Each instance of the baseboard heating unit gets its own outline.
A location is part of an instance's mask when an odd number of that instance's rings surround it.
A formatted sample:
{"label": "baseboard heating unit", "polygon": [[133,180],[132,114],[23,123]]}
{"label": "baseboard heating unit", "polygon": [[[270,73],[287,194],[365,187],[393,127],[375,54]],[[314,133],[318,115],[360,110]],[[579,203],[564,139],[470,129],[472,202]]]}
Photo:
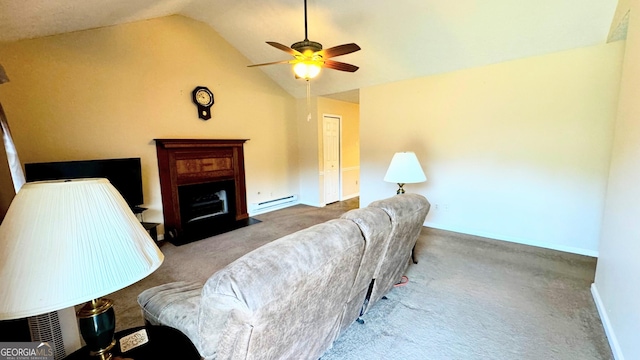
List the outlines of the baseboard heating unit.
{"label": "baseboard heating unit", "polygon": [[298,203],[298,195],[290,195],[283,197],[279,198],[260,202],[251,204],[250,215],[255,215],[295,205]]}

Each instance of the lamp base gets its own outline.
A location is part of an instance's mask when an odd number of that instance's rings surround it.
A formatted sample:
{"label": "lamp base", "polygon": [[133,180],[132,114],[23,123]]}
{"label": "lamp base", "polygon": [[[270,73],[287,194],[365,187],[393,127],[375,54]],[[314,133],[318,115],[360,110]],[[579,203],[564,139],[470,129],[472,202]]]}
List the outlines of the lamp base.
{"label": "lamp base", "polygon": [[398,183],[399,187],[398,191],[397,189],[397,194],[404,194],[405,192],[404,188],[403,190],[404,183]]}
{"label": "lamp base", "polygon": [[109,351],[115,346],[116,342],[114,338],[115,328],[115,314],[112,307],[113,301],[109,299],[99,298],[86,303],[77,313],[79,324],[80,332],[90,352],[90,354],[100,360],[109,360],[113,357]]}

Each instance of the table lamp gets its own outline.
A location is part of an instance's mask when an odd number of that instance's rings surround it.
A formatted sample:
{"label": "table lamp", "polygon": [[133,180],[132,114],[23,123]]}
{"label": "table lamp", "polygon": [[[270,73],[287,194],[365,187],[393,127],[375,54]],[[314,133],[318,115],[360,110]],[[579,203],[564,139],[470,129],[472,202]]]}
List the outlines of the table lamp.
{"label": "table lamp", "polygon": [[14,198],[0,227],[0,320],[24,318],[75,306],[87,302],[77,313],[80,331],[92,355],[99,359],[111,359],[109,351],[114,345],[115,317],[111,300],[102,297],[128,286],[146,277],[160,266],[164,257],[117,190],[105,179],[75,179],[26,183]]}
{"label": "table lamp", "polygon": [[426,177],[414,152],[396,152],[393,157],[383,180],[387,182],[397,183],[399,187],[396,194],[405,194],[403,187],[406,183],[418,183],[426,181]]}

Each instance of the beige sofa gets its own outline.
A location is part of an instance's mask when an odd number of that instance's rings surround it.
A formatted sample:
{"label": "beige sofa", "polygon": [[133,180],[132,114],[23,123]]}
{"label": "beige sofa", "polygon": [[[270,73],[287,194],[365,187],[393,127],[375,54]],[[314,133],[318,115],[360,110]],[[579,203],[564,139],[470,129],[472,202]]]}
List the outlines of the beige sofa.
{"label": "beige sofa", "polygon": [[179,329],[190,338],[205,359],[317,359],[329,348],[342,332],[369,309],[399,282],[410,261],[411,251],[417,239],[430,206],[425,198],[416,194],[404,194],[375,202],[365,208],[350,211],[338,219],[319,224],[273,241],[245,255],[214,274],[204,284],[181,282],[166,284],[146,290],[139,295],[138,300],[148,323],[166,325]]}

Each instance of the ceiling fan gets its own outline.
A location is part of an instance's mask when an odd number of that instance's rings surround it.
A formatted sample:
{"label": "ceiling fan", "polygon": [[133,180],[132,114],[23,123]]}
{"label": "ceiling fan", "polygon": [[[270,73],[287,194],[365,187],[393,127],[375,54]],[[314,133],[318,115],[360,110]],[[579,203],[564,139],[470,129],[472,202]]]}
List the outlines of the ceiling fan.
{"label": "ceiling fan", "polygon": [[267,41],[268,44],[293,56],[296,59],[249,65],[249,67],[253,67],[277,64],[294,64],[293,68],[296,78],[301,78],[308,80],[318,75],[322,67],[347,72],[354,72],[358,70],[358,66],[332,60],[330,58],[355,52],[361,49],[357,44],[353,43],[345,44],[322,50],[322,44],[308,40],[307,19],[307,1],[304,0],[305,36],[305,40],[292,44],[290,48],[277,42]]}

